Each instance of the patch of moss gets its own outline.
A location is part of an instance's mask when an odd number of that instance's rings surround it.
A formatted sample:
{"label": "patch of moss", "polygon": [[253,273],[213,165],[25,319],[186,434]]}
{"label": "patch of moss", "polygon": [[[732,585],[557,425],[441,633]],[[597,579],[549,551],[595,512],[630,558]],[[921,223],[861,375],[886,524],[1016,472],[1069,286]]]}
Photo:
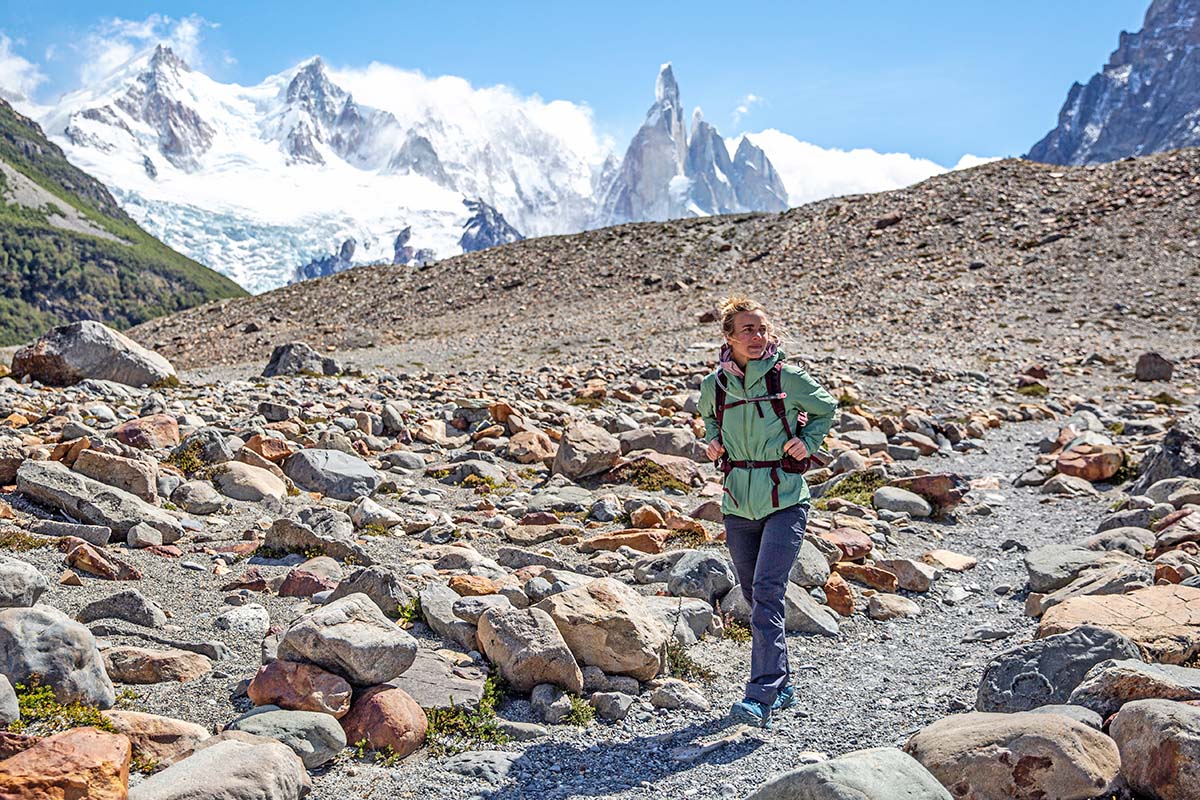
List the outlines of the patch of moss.
{"label": "patch of moss", "polygon": [[1118,436],[1123,435],[1125,428],[1125,423],[1122,421],[1115,421],[1108,424],[1107,428],[1113,435]]}
{"label": "patch of moss", "polygon": [[159,390],[164,389],[175,389],[180,388],[182,384],[176,375],[169,375],[157,381],[150,386],[151,389]]}
{"label": "patch of moss", "polygon": [[204,470],[206,466],[200,455],[202,447],[200,440],[194,440],[185,447],[177,449],[164,459],[164,463],[178,469],[186,476],[190,477]]}
{"label": "patch of moss", "polygon": [[867,471],[859,471],[848,475],[826,491],[823,498],[827,501],[834,498],[839,498],[864,507],[871,507],[873,493],[887,483],[885,478],[875,473]]}
{"label": "patch of moss", "polygon": [[400,623],[406,623],[411,624],[417,622],[424,622],[425,620],[419,596],[403,604],[397,605],[397,618]]}
{"label": "patch of moss", "polygon": [[1181,401],[1165,391],[1150,397],[1149,399],[1154,402],[1161,405],[1173,406],[1181,404]]}
{"label": "patch of moss", "polygon": [[7,527],[0,530],[0,550],[21,551],[26,551],[41,548],[49,548],[54,546],[55,540],[51,538],[34,535],[14,527]]}
{"label": "patch of moss", "polygon": [[158,770],[160,762],[154,759],[146,757],[140,754],[133,754],[130,761],[130,769],[144,775],[149,775]]}
{"label": "patch of moss", "polygon": [[1140,473],[1140,467],[1134,464],[1126,454],[1123,458],[1122,463],[1116,472],[1107,482],[1113,484],[1122,484],[1136,479]]}
{"label": "patch of moss", "polygon": [[688,549],[696,549],[708,544],[709,542],[708,536],[702,530],[689,529],[674,531],[666,540],[671,546]]}
{"label": "patch of moss", "polygon": [[52,687],[43,683],[37,673],[31,675],[26,683],[15,683],[13,687],[19,706],[20,718],[9,725],[8,731],[39,736],[46,736],[76,728],[88,726],[111,732],[117,732],[112,723],[102,715],[99,708],[77,702],[61,703],[57,701]]}
{"label": "patch of moss", "polygon": [[363,534],[371,536],[385,536],[389,535],[389,529],[381,523],[370,523],[361,530]]}
{"label": "patch of moss", "polygon": [[690,491],[690,487],[672,476],[660,467],[646,460],[641,460],[621,469],[621,474],[624,481],[644,491],[660,491],[671,489],[685,494]]}
{"label": "patch of moss", "polygon": [[685,647],[673,637],[667,643],[666,653],[667,671],[671,676],[690,681],[698,681],[708,684],[714,683],[716,677],[712,671],[695,661]]}
{"label": "patch of moss", "polygon": [[448,468],[442,468],[429,471],[427,475],[432,478],[439,480],[446,478],[452,473],[452,469]]}
{"label": "patch of moss", "polygon": [[484,494],[500,492],[506,489],[511,490],[513,487],[508,482],[498,483],[490,477],[474,474],[465,477],[462,481],[460,485],[465,488],[471,488],[478,494]]}
{"label": "patch of moss", "polygon": [[748,626],[745,625],[733,617],[730,613],[726,612],[723,617],[723,622],[724,638],[737,643],[749,643],[752,639],[752,633]]}
{"label": "patch of moss", "polygon": [[576,396],[568,403],[573,406],[579,406],[594,409],[601,407],[604,403],[603,399],[598,397]]}
{"label": "patch of moss", "polygon": [[1049,391],[1044,385],[1034,383],[1016,388],[1017,393],[1024,396],[1033,397],[1044,397],[1048,395]]}

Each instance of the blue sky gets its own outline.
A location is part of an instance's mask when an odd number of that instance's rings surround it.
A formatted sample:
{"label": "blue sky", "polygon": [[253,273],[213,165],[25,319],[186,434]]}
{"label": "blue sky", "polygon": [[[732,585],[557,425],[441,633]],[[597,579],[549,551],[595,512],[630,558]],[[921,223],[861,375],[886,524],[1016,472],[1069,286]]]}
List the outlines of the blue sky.
{"label": "blue sky", "polygon": [[355,67],[378,61],[431,75],[458,74],[479,87],[502,83],[521,93],[585,103],[593,109],[597,128],[623,145],[637,128],[651,99],[659,63],[672,60],[686,107],[698,105],[725,136],[773,127],[820,146],[905,152],[951,165],[965,152],[986,156],[1021,155],[1052,126],[1072,80],[1086,81],[1115,49],[1119,30],[1138,30],[1149,0],[1044,0],[815,3],[574,3],[222,2],[39,2],[0,0],[0,34],[8,56],[29,61],[42,77],[33,96],[43,104],[77,85],[89,51],[81,43],[99,40],[115,29],[112,20],[143,21],[155,14],[176,19],[200,16],[198,51],[205,71],[217,79],[251,84],[317,53],[335,66]]}

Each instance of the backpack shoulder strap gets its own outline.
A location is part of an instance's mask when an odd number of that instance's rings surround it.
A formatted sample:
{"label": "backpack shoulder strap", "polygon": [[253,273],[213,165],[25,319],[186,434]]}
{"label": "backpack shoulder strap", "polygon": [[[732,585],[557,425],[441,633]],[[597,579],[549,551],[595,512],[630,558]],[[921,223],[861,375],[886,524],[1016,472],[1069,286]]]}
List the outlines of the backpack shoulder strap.
{"label": "backpack shoulder strap", "polygon": [[782,362],[777,362],[766,374],[765,379],[768,393],[771,397],[770,403],[773,410],[782,423],[788,439],[792,439],[792,428],[789,422],[784,401],[785,396],[782,390],[782,381],[781,376],[783,366]]}
{"label": "backpack shoulder strap", "polygon": [[721,440],[721,433],[723,426],[723,420],[726,402],[726,391],[725,386],[721,379],[721,374],[719,368],[715,380],[715,395],[714,400],[715,414],[718,430],[718,440]]}

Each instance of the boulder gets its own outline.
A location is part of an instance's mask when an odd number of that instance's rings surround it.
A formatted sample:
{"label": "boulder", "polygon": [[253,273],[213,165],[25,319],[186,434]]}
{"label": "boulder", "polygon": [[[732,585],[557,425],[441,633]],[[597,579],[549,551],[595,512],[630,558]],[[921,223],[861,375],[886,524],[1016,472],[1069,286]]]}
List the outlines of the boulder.
{"label": "boulder", "polygon": [[1111,659],[1139,659],[1139,649],[1126,637],[1108,630],[1089,625],[1084,625],[1075,629],[1011,648],[995,656],[986,667],[977,693],[976,710],[987,712],[1013,712],[1028,711],[1044,705],[1067,703],[1073,692],[1093,666]]}
{"label": "boulder", "polygon": [[871,596],[868,601],[868,614],[873,620],[883,621],[900,618],[905,618],[919,615],[921,611],[921,606],[912,600],[896,594],[880,593]]}
{"label": "boulder", "polygon": [[[6,676],[0,672],[0,729],[5,728],[15,721],[20,718],[20,711],[19,702],[14,689]],[[0,759],[5,757],[0,753]]]}
{"label": "boulder", "polygon": [[130,740],[123,735],[106,732],[93,727],[80,727],[42,739],[26,749],[0,761],[0,797],[15,800],[126,800],[131,754]]}
{"label": "boulder", "polygon": [[350,594],[359,593],[365,594],[369,598],[389,617],[394,619],[399,617],[399,609],[410,604],[417,595],[416,589],[406,583],[392,570],[379,566],[371,566],[357,569],[346,578],[342,579],[329,597],[329,601],[340,599]]}
{"label": "boulder", "polygon": [[1092,482],[1109,480],[1119,471],[1126,457],[1122,449],[1113,445],[1097,444],[1080,444],[1060,453],[1056,461],[1056,468],[1059,473],[1083,479]]}
{"label": "boulder", "polygon": [[667,455],[687,458],[700,463],[708,463],[705,453],[706,445],[689,430],[684,428],[662,427],[654,427],[622,432],[618,436],[622,455],[641,450],[651,450]]}
{"label": "boulder", "polygon": [[922,561],[936,568],[948,570],[954,572],[963,572],[977,567],[978,561],[975,557],[943,549],[934,549],[922,554]]}
{"label": "boulder", "polygon": [[286,484],[278,477],[265,469],[237,461],[230,461],[217,471],[213,479],[216,487],[223,495],[232,499],[257,503],[269,500],[281,502],[287,494]]}
{"label": "boulder", "polygon": [[579,665],[551,616],[545,610],[536,607],[528,609],[489,610],[480,617],[478,629],[479,647],[491,662],[495,664],[501,675],[517,692],[529,692],[538,684],[550,683],[575,693],[583,692],[583,680]]}
{"label": "boulder", "polygon": [[227,726],[227,730],[236,730],[280,741],[298,755],[307,769],[316,769],[333,759],[347,744],[346,734],[337,720],[328,714],[312,711],[284,710],[274,706],[264,706],[252,710],[234,720]]}
{"label": "boulder", "polygon": [[1106,719],[1122,708],[1127,702],[1145,699],[1161,699],[1183,701],[1200,700],[1200,669],[1161,664],[1147,664],[1138,659],[1125,658],[1098,663],[1089,670],[1069,698],[1070,704],[1087,707]]}
{"label": "boulder", "polygon": [[278,659],[312,663],[345,678],[353,685],[373,685],[385,682],[404,672],[414,661],[417,645],[415,639],[388,619],[367,595],[357,593],[348,595],[310,612],[300,618],[284,633],[278,648]]}
{"label": "boulder", "polygon": [[804,588],[812,588],[824,586],[830,576],[830,565],[822,553],[813,542],[810,537],[806,536],[802,543],[789,575],[790,581]]}
{"label": "boulder", "polygon": [[896,576],[898,588],[910,591],[923,593],[929,590],[938,573],[937,569],[931,565],[909,559],[897,558],[895,559],[879,559],[873,562],[875,566]]}
{"label": "boulder", "polygon": [[427,625],[437,634],[448,641],[456,644],[465,650],[476,649],[476,633],[475,626],[463,620],[454,613],[453,606],[460,596],[443,583],[431,580],[419,592],[422,615]]}
{"label": "boulder", "polygon": [[1048,610],[1042,619],[1037,632],[1038,638],[1064,632],[1086,624],[1092,624],[1125,635],[1139,647],[1146,660],[1174,664],[1184,664],[1200,652],[1200,589],[1177,585],[1168,585],[1138,589],[1125,595],[1088,596],[1070,599]]}
{"label": "boulder", "polygon": [[1200,795],[1200,708],[1174,701],[1149,699],[1134,701],[1124,706],[1111,723],[1109,731],[1120,751],[1122,762],[1122,774],[1132,790],[1154,800],[1192,800]]}
{"label": "boulder", "polygon": [[128,589],[87,604],[77,613],[76,620],[86,623],[105,618],[121,619],[150,628],[160,628],[166,625],[167,617],[160,605],[156,602],[147,598],[137,589]]}
{"label": "boulder", "polygon": [[109,710],[101,713],[115,729],[130,740],[134,756],[146,762],[163,762],[194,748],[199,743],[209,738],[210,734],[206,727],[179,719],[134,711],[118,710]]}
{"label": "boulder", "polygon": [[0,608],[33,606],[48,588],[48,581],[32,564],[10,556],[0,555]]}
{"label": "boulder", "polygon": [[202,743],[194,753],[140,783],[129,792],[129,800],[298,800],[311,792],[311,781],[301,759],[289,747],[275,740],[232,732]]}
{"label": "boulder", "polygon": [[1156,537],[1153,532],[1145,528],[1129,526],[1121,526],[1099,532],[1084,540],[1084,546],[1091,550],[1102,551],[1119,551],[1138,558],[1144,557],[1149,550],[1153,549],[1156,543]]}
{"label": "boulder", "polygon": [[667,597],[654,595],[642,597],[647,607],[672,634],[679,644],[686,646],[696,643],[702,636],[717,629],[712,605],[707,601],[695,598]]}
{"label": "boulder", "polygon": [[882,747],[850,752],[838,757],[792,770],[770,780],[745,800],[952,800],[952,796],[924,766],[901,750],[888,747]]}
{"label": "boulder", "polygon": [[352,691],[350,684],[343,678],[311,664],[280,660],[275,660],[261,667],[247,686],[247,695],[256,706],[272,705],[289,710],[321,712],[339,719],[350,711]]}
{"label": "boulder", "polygon": [[139,523],[145,523],[162,533],[164,542],[168,544],[175,542],[183,535],[180,522],[168,512],[156,507],[125,491],[74,472],[60,462],[30,460],[23,463],[17,474],[17,491],[41,504],[63,512],[69,517],[92,525],[107,526],[124,539],[131,527]]}
{"label": "boulder", "polygon": [[1152,585],[1154,581],[1154,566],[1140,559],[1131,559],[1121,553],[1111,553],[1120,558],[1107,560],[1094,567],[1083,570],[1071,583],[1046,595],[1030,595],[1026,612],[1033,616],[1043,614],[1046,610],[1074,598],[1088,596],[1123,594]]}
{"label": "boulder", "polygon": [[14,608],[0,611],[0,673],[5,675],[14,683],[28,683],[31,675],[37,674],[43,684],[53,688],[57,700],[62,703],[78,702],[103,708],[111,707],[115,701],[115,693],[92,634],[86,627],[50,606],[36,606],[31,608]]}
{"label": "boulder", "polygon": [[736,577],[729,561],[725,556],[713,551],[699,550],[693,550],[685,552],[666,572],[667,592],[673,596],[699,598],[713,604],[725,595],[736,583]]}
{"label": "boulder", "polygon": [[[840,633],[836,614],[831,608],[817,603],[808,592],[790,581],[785,593],[785,629],[790,632],[797,632],[835,637]],[[738,584],[730,591],[722,605],[722,610],[743,624],[751,625],[751,609]]]}
{"label": "boulder", "polygon": [[507,448],[508,456],[520,464],[543,464],[549,459],[553,459],[556,453],[556,446],[547,434],[539,430],[526,430],[514,434],[508,442]]}
{"label": "boulder", "polygon": [[551,471],[575,480],[607,471],[621,455],[620,442],[604,429],[594,424],[583,422],[576,422],[569,426],[559,443]]}
{"label": "boulder", "polygon": [[1134,374],[1135,380],[1144,382],[1157,381],[1170,381],[1173,374],[1174,364],[1157,352],[1150,351],[1141,354],[1136,360]]}
{"label": "boulder", "polygon": [[1129,495],[1141,495],[1160,480],[1176,477],[1200,478],[1200,412],[1193,412],[1170,428],[1162,439],[1141,461],[1139,477],[1128,490]]}
{"label": "boulder", "polygon": [[627,675],[644,681],[655,677],[661,669],[670,632],[650,611],[638,593],[623,583],[610,578],[600,578],[585,585],[552,595],[539,602],[536,607],[548,613],[579,663],[598,667],[610,674]]}
{"label": "boulder", "polygon": [[157,469],[151,464],[141,460],[128,458],[91,449],[81,452],[72,466],[75,471],[85,476],[125,491],[146,502],[156,504],[158,499],[157,490]]}
{"label": "boulder", "polygon": [[65,553],[65,563],[77,570],[88,573],[107,580],[122,581],[141,580],[142,574],[138,569],[115,556],[109,555],[103,550],[75,537],[67,536],[58,539],[57,548]]}
{"label": "boulder", "polygon": [[896,513],[907,513],[914,518],[922,518],[929,517],[932,513],[932,507],[924,498],[913,492],[894,486],[883,486],[876,490],[872,496],[872,504],[875,508]]}
{"label": "boulder", "polygon": [[1097,565],[1104,560],[1105,554],[1085,547],[1070,545],[1053,544],[1037,548],[1027,553],[1024,560],[1029,577],[1030,591],[1040,593],[1048,593],[1068,585],[1084,570]]}
{"label": "boulder", "polygon": [[96,321],[84,320],[53,328],[33,343],[18,350],[13,356],[11,374],[17,381],[27,376],[46,385],[69,386],[86,379],[105,380],[132,386],[149,386],[176,378],[175,369],[164,357],[143,347],[124,335]]}
{"label": "boulder", "polygon": [[340,366],[334,359],[321,356],[307,344],[302,342],[292,342],[275,346],[262,373],[262,377],[306,375],[312,376],[335,375],[342,371]]}
{"label": "boulder", "polygon": [[360,530],[368,527],[390,529],[402,524],[404,520],[400,515],[365,496],[360,496],[352,503],[349,510],[349,515],[355,527]]}
{"label": "boulder", "polygon": [[294,553],[308,553],[315,551],[338,560],[352,560],[361,565],[369,565],[373,562],[364,549],[353,540],[353,523],[347,515],[339,511],[319,506],[305,507],[292,516],[275,520],[267,532],[264,542],[265,548]]}
{"label": "boulder", "polygon": [[402,758],[417,750],[424,743],[428,724],[427,715],[412,697],[402,689],[386,685],[371,687],[355,698],[351,712],[340,721],[347,739],[352,745],[365,741],[368,748],[378,750],[390,747],[393,753]]}
{"label": "boulder", "polygon": [[363,460],[337,450],[323,449],[303,449],[288,457],[283,464],[284,473],[301,489],[320,493],[330,498],[347,501],[372,494],[382,482],[382,477]]}
{"label": "boulder", "polygon": [[1028,713],[1000,714],[973,712],[945,717],[913,735],[904,748],[960,800],[1090,800],[1104,793],[1116,778],[1122,762],[1116,744],[1104,734],[1062,715]]}
{"label": "boulder", "polygon": [[166,414],[155,414],[126,421],[113,430],[113,434],[118,441],[137,449],[152,450],[176,447],[180,441],[180,432],[178,422],[174,416]]}
{"label": "boulder", "polygon": [[107,674],[115,681],[130,684],[149,684],[170,681],[187,682],[207,673],[212,670],[212,660],[199,653],[179,649],[159,650],[128,646],[119,646],[107,649],[102,653]]}
{"label": "boulder", "polygon": [[900,477],[889,480],[888,485],[915,493],[929,502],[936,514],[943,514],[954,509],[962,502],[969,491],[969,484],[962,476],[951,473],[929,473],[931,474]]}
{"label": "boulder", "polygon": [[437,651],[426,648],[419,648],[413,665],[401,675],[389,681],[388,685],[404,690],[421,709],[431,709],[459,707],[470,710],[476,709],[483,698],[487,674],[473,665],[464,666],[452,663]]}

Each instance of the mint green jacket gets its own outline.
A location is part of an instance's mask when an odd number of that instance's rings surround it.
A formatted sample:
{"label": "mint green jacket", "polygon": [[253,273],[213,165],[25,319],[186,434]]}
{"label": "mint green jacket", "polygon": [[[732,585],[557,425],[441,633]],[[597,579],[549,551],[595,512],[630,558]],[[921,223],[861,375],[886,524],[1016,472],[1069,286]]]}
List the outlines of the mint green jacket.
{"label": "mint green jacket", "polygon": [[[710,442],[720,436],[728,458],[738,461],[764,461],[781,459],[787,436],[779,419],[768,402],[748,403],[725,409],[722,428],[718,430],[715,403],[718,369],[705,377],[701,385],[699,409],[706,426],[705,441]],[[722,513],[755,520],[761,519],[780,509],[807,502],[811,495],[803,474],[779,472],[779,506],[772,506],[772,481],[770,468],[733,469],[725,479],[725,492],[722,504]],[[799,435],[810,453],[816,452],[830,429],[837,406],[836,400],[801,368],[784,364],[781,376],[781,389],[786,394],[785,407],[792,426],[800,409],[808,413],[808,420]],[[748,361],[744,379],[726,373],[721,377],[727,388],[726,404],[742,398],[762,397],[768,394],[765,375],[785,355],[778,351],[773,357]]]}

